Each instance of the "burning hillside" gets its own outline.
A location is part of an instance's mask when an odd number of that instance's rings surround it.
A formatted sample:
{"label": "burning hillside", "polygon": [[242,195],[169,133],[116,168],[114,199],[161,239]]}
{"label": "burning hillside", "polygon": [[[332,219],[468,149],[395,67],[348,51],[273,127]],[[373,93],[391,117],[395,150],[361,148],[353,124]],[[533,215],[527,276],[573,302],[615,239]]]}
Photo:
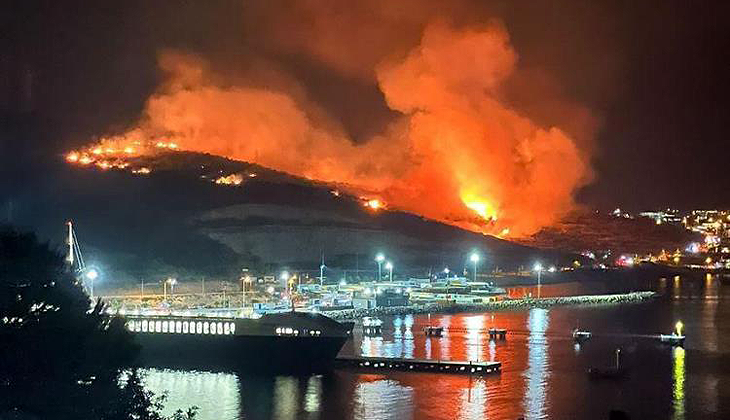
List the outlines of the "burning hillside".
{"label": "burning hillside", "polygon": [[[554,223],[574,207],[573,192],[590,178],[587,152],[580,150],[575,139],[559,126],[541,126],[504,99],[504,88],[519,62],[505,27],[493,21],[476,25],[453,25],[423,17],[418,41],[406,49],[391,47],[390,43],[373,42],[381,48],[365,77],[377,86],[394,118],[379,132],[362,141],[352,138],[333,114],[309,97],[305,83],[279,69],[249,67],[232,77],[229,72],[216,71],[215,65],[197,54],[166,51],[160,54],[159,65],[166,78],[156,93],[147,100],[143,114],[134,128],[120,134],[103,137],[87,148],[69,153],[66,159],[76,164],[150,172],[155,167],[132,167],[131,159],[173,151],[199,152],[252,163],[309,179],[333,184],[355,196],[366,194],[376,210],[385,202],[390,207],[478,232],[513,237],[526,236]],[[338,42],[317,32],[325,29],[314,25],[310,47],[298,51],[334,71],[348,73],[352,67],[343,65],[349,55],[331,47]],[[245,178],[221,178],[220,185],[240,185]],[[369,28],[359,35],[379,39],[379,30]],[[316,2],[301,7],[317,10],[322,6]]]}

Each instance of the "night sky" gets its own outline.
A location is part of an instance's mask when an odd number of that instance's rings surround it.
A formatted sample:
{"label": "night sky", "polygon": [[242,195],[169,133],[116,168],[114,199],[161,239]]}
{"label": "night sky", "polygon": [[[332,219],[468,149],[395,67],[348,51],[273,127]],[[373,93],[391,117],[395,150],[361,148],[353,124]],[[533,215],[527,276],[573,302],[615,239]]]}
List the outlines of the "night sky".
{"label": "night sky", "polygon": [[[726,22],[730,6],[717,2],[651,1],[613,1],[579,2],[573,1],[463,2],[440,9],[429,2],[403,4],[414,9],[411,14],[432,13],[468,23],[496,17],[503,23],[518,54],[520,87],[508,93],[508,98],[541,124],[561,123],[542,99],[553,96],[588,110],[595,124],[591,135],[582,136],[581,146],[591,150],[595,180],[578,193],[578,201],[592,208],[608,209],[617,206],[635,210],[671,206],[683,208],[730,207],[726,124],[730,94],[728,53],[730,29]],[[288,2],[204,1],[57,2],[9,1],[0,10],[0,114],[2,121],[0,152],[3,159],[2,196],[15,197],[47,177],[69,176],[42,172],[67,149],[88,144],[93,137],[125,129],[138,118],[145,101],[161,82],[156,63],[161,50],[174,49],[202,54],[224,73],[245,65],[252,57],[267,57],[298,76],[315,99],[337,117],[356,142],[382,127],[392,116],[376,86],[355,74],[336,73],[292,49],[296,42],[274,44],[266,27],[271,16],[286,14]],[[406,23],[392,43],[408,48],[417,38]],[[353,13],[368,14],[367,3],[354,8]],[[342,37],[357,37],[358,27]],[[297,38],[296,30],[280,36]],[[412,12],[400,10],[407,17]]]}

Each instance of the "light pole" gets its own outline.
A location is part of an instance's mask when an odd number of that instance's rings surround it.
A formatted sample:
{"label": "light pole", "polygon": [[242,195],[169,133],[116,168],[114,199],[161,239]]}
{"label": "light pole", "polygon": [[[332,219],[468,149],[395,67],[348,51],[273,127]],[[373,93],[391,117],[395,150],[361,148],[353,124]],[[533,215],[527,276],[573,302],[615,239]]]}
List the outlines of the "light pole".
{"label": "light pole", "polygon": [[477,278],[477,264],[479,260],[479,255],[475,252],[473,252],[470,256],[471,263],[472,261],[474,265],[474,282],[476,282]]}
{"label": "light pole", "polygon": [[96,269],[92,268],[85,273],[85,275],[90,282],[90,297],[93,302],[94,299],[94,280],[98,277],[98,273]]}
{"label": "light pole", "polygon": [[392,277],[393,265],[391,262],[387,262],[386,265],[386,269],[389,270],[389,282],[392,282]]}
{"label": "light pole", "polygon": [[540,298],[541,286],[541,272],[543,268],[541,264],[539,262],[535,264],[534,269],[537,273],[538,289],[538,298]]}
{"label": "light pole", "polygon": [[288,272],[289,271],[283,271],[280,276],[280,278],[285,284],[288,289],[289,287],[289,282],[290,276]]}
{"label": "light pole", "polygon": [[375,258],[376,263],[377,261],[378,267],[378,280],[376,281],[380,282],[382,279],[382,264],[384,260],[384,255],[380,252]]}
{"label": "light pole", "polygon": [[163,284],[163,300],[167,301],[167,293],[166,288],[167,290],[167,284],[170,284],[171,291],[171,295],[173,294],[174,290],[174,286],[177,282],[178,281],[174,278],[167,278]]}

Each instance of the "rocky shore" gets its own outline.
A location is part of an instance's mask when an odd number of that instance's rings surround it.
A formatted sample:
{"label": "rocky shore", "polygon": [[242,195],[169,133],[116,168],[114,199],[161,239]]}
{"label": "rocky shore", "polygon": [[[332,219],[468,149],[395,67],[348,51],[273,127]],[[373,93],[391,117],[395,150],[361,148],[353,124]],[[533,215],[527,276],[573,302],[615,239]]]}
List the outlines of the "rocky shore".
{"label": "rocky shore", "polygon": [[620,294],[600,295],[565,296],[561,297],[535,298],[507,299],[495,302],[490,302],[479,304],[433,304],[387,307],[367,309],[350,309],[322,312],[327,316],[339,320],[351,320],[366,317],[429,313],[481,312],[512,310],[521,310],[533,308],[548,308],[556,306],[579,305],[609,305],[640,302],[650,300],[656,296],[656,292],[650,291],[643,291]]}

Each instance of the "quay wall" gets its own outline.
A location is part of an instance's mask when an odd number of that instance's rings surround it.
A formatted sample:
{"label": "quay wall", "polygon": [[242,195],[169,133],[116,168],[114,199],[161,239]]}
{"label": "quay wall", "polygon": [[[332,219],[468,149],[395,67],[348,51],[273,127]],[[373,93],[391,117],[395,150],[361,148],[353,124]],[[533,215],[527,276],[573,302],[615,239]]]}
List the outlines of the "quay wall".
{"label": "quay wall", "polygon": [[512,310],[522,310],[534,308],[548,308],[556,306],[581,305],[612,305],[647,301],[656,297],[656,292],[650,291],[641,291],[621,294],[597,295],[566,296],[560,297],[507,299],[499,301],[476,304],[451,304],[437,303],[417,305],[385,307],[366,309],[350,309],[330,311],[322,311],[326,315],[334,319],[341,320],[356,319],[364,317],[429,313],[481,312]]}

